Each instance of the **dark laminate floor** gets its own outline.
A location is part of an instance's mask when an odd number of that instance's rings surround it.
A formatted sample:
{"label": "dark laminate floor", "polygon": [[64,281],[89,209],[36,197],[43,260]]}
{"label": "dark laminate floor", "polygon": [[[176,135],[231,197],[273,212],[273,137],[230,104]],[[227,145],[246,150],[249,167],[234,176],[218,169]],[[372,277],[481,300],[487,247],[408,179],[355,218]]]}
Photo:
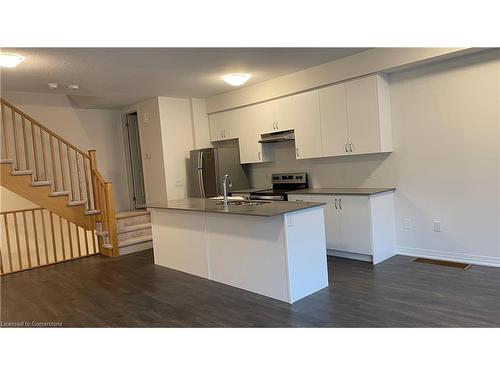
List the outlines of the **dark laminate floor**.
{"label": "dark laminate floor", "polygon": [[466,271],[438,266],[410,262],[411,258],[398,256],[374,267],[366,263],[329,257],[330,286],[292,305],[180,272],[154,265],[151,250],[117,258],[93,257],[2,277],[1,282],[1,321],[62,321],[64,326],[107,327],[370,327],[455,327],[500,326],[500,269],[476,266]]}

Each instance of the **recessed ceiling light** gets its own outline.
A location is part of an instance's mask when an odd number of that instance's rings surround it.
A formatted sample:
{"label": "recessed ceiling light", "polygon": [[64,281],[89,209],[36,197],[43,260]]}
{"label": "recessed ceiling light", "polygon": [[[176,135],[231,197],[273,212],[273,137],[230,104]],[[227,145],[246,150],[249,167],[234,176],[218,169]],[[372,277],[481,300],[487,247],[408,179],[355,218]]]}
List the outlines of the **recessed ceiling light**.
{"label": "recessed ceiling light", "polygon": [[57,89],[59,86],[59,84],[57,83],[48,83],[49,90],[50,89]]}
{"label": "recessed ceiling light", "polygon": [[246,73],[234,73],[223,76],[224,81],[229,84],[233,86],[239,86],[247,82],[251,75]]}
{"label": "recessed ceiling light", "polygon": [[76,90],[79,89],[79,86],[75,84],[70,84],[72,85],[68,85],[68,88],[72,90]]}
{"label": "recessed ceiling light", "polygon": [[9,68],[13,68],[20,64],[24,59],[24,57],[18,55],[6,53],[1,53],[0,56],[0,67]]}

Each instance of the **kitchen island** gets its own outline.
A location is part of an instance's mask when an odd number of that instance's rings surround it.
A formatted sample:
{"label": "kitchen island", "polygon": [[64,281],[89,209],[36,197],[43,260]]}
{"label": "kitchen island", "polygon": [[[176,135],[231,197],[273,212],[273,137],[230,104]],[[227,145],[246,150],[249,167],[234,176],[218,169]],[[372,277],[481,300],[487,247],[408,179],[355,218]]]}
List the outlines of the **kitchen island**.
{"label": "kitchen island", "polygon": [[314,202],[260,202],[236,201],[224,206],[221,201],[198,198],[189,198],[156,204],[150,204],[155,264],[185,272],[287,302],[292,303],[327,286],[328,282],[323,203]]}

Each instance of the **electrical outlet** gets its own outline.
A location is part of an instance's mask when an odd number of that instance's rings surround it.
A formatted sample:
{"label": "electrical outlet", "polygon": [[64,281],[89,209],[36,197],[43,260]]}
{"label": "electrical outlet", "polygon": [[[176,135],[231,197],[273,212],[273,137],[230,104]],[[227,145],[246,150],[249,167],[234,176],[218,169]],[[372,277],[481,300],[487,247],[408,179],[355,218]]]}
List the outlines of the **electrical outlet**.
{"label": "electrical outlet", "polygon": [[149,113],[147,112],[145,112],[143,117],[144,123],[148,124],[149,122]]}
{"label": "electrical outlet", "polygon": [[184,185],[182,179],[177,179],[176,182],[176,187],[184,187]]}
{"label": "electrical outlet", "polygon": [[441,232],[441,222],[439,221],[433,221],[433,224],[434,232]]}
{"label": "electrical outlet", "polygon": [[404,229],[412,229],[412,223],[411,219],[406,218],[405,220],[404,218]]}

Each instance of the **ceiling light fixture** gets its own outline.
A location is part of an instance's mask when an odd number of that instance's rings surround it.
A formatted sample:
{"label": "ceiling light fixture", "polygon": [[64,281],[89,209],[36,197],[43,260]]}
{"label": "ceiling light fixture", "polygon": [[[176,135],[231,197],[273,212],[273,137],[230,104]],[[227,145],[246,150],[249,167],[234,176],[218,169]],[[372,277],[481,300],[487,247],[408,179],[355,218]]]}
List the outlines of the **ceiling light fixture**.
{"label": "ceiling light fixture", "polygon": [[79,86],[75,84],[70,84],[72,85],[68,85],[68,88],[72,90],[76,90],[80,88]]}
{"label": "ceiling light fixture", "polygon": [[50,89],[57,89],[59,86],[59,84],[57,83],[48,83],[49,90]]}
{"label": "ceiling light fixture", "polygon": [[18,55],[7,53],[1,53],[0,56],[0,67],[9,68],[13,68],[20,64],[24,59],[24,57]]}
{"label": "ceiling light fixture", "polygon": [[231,73],[233,74],[224,75],[223,77],[224,81],[230,85],[234,86],[238,86],[242,85],[246,82],[247,82],[251,75],[246,73]]}

